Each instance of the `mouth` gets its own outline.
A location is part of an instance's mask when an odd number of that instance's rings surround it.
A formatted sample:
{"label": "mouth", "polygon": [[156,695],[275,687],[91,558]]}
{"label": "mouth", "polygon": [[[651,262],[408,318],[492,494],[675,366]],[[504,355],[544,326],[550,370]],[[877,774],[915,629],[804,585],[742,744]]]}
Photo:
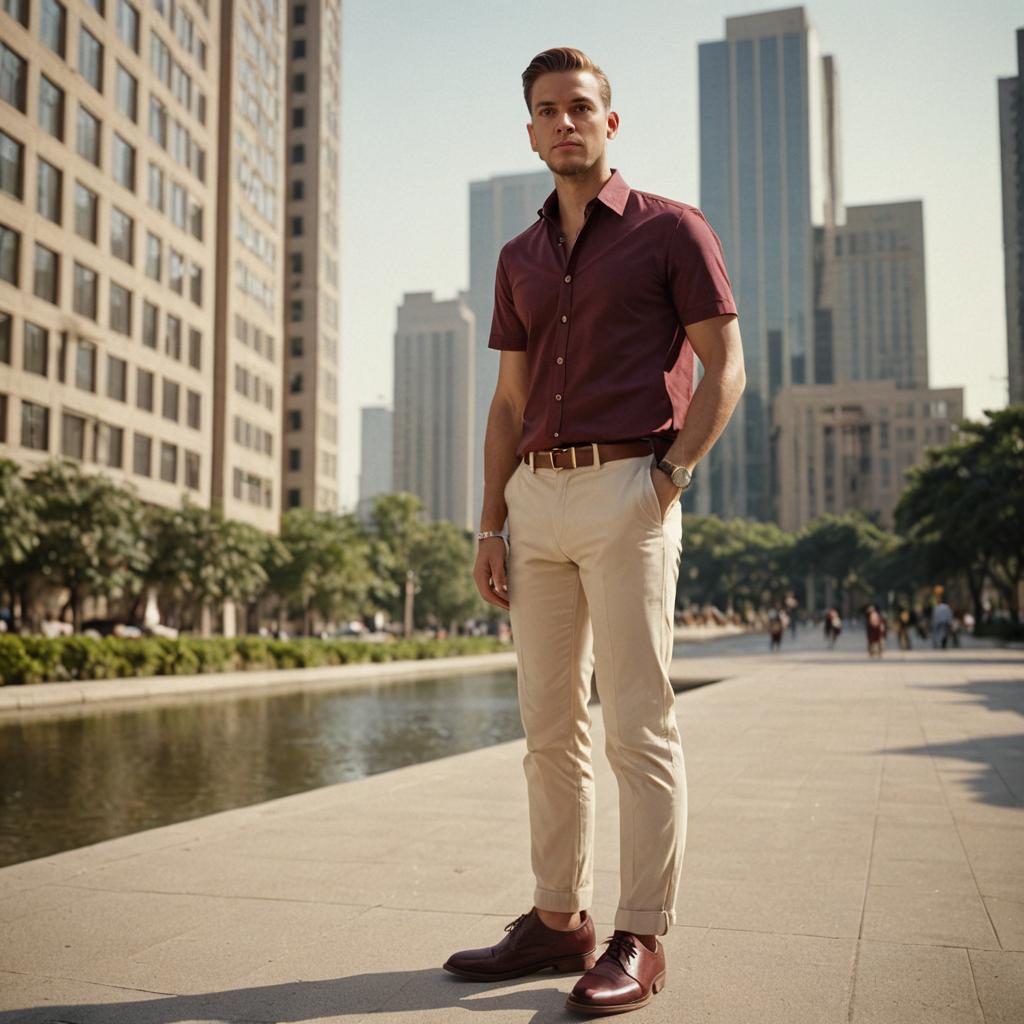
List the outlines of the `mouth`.
{"label": "mouth", "polygon": [[558,149],[561,148],[580,148],[582,144],[575,142],[565,142],[557,144],[552,148]]}

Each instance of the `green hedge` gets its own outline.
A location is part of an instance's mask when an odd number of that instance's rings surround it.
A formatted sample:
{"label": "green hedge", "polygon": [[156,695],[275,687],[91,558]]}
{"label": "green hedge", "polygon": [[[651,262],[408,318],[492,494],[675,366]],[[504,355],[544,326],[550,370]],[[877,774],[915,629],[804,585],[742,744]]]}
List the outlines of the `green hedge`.
{"label": "green hedge", "polygon": [[0,685],[167,675],[187,675],[232,671],[315,667],[360,663],[414,660],[469,654],[481,654],[507,649],[498,639],[490,637],[395,640],[373,642],[346,639],[324,640],[303,638],[279,640],[248,636],[237,638],[97,638],[77,636],[50,639],[40,637],[0,634]]}
{"label": "green hedge", "polygon": [[1024,624],[1005,621],[1000,621],[977,623],[974,632],[975,636],[993,638],[1005,641],[1024,641]]}

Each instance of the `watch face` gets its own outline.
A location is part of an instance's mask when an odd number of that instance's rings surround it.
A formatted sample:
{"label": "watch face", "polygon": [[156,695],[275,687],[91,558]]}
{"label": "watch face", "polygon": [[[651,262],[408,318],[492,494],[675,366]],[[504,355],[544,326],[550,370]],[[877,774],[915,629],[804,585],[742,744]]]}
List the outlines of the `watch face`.
{"label": "watch face", "polygon": [[675,486],[684,490],[690,485],[691,479],[691,475],[685,467],[676,467],[673,471],[671,477]]}

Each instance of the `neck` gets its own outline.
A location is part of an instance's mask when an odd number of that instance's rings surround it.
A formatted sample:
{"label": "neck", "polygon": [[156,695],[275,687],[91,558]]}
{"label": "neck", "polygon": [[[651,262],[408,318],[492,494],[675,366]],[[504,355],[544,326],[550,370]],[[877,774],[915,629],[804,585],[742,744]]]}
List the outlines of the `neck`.
{"label": "neck", "polygon": [[583,174],[563,176],[555,174],[554,179],[561,218],[564,226],[567,220],[577,222],[582,221],[586,205],[598,195],[612,174],[606,155]]}

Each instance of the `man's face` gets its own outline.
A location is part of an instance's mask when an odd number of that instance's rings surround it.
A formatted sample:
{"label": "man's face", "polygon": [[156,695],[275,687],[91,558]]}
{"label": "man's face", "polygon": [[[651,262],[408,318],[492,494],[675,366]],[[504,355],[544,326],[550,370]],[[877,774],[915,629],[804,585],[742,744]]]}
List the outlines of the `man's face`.
{"label": "man's face", "polygon": [[603,158],[607,141],[615,137],[618,125],[618,115],[604,107],[597,78],[588,71],[549,72],[540,76],[534,83],[531,96],[532,120],[527,126],[532,148],[556,175],[570,176],[585,173]]}

